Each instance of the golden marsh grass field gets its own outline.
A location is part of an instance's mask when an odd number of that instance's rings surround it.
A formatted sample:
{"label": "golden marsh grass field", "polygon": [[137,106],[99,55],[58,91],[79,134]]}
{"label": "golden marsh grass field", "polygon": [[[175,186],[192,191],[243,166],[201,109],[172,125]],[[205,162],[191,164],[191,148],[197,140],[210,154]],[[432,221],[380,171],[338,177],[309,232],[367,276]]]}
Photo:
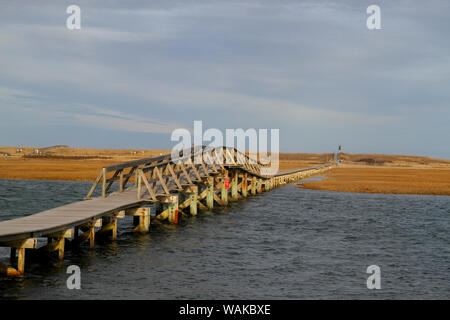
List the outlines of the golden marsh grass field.
{"label": "golden marsh grass field", "polygon": [[[443,195],[450,195],[450,160],[429,158],[420,156],[370,154],[351,154],[343,153],[341,156],[342,164],[327,173],[324,180],[307,182],[299,185],[300,188],[347,192]],[[79,181],[94,181],[103,166],[121,162],[160,155],[171,151],[165,150],[110,149],[93,149],[71,148],[63,146],[53,148],[41,149],[42,154],[35,154],[32,147],[22,148],[22,152],[17,153],[15,147],[0,147],[1,154],[7,153],[11,156],[0,155],[0,179],[72,180]],[[314,166],[332,160],[333,154],[289,153],[280,153],[280,170],[287,170]]]}

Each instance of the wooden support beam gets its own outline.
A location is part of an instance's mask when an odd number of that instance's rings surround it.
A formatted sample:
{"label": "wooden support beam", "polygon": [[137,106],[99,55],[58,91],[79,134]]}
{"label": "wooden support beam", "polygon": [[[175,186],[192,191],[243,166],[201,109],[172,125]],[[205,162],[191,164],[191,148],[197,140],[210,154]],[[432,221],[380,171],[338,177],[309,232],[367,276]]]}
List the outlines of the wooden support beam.
{"label": "wooden support beam", "polygon": [[197,181],[202,181],[202,178],[201,178],[197,169],[195,165],[191,163],[189,165],[190,169],[191,168],[195,175],[197,179]]}
{"label": "wooden support beam", "polygon": [[120,172],[120,170],[116,170],[114,174],[111,179],[106,179],[107,185],[105,191],[105,193],[107,193],[116,179]]}
{"label": "wooden support beam", "polygon": [[136,217],[138,223],[133,230],[135,232],[145,233],[149,231],[150,223],[150,208],[148,207],[140,207],[142,208],[127,209],[126,212],[127,215],[131,215],[135,217]]}
{"label": "wooden support beam", "polygon": [[187,199],[186,199],[181,203],[179,205],[179,209],[184,209],[189,206],[190,206],[190,204],[191,200],[189,196],[188,195]]}
{"label": "wooden support beam", "polygon": [[104,217],[104,219],[102,223],[102,228],[98,231],[97,232],[97,236],[107,235],[108,234],[112,234],[112,239],[116,241],[117,235],[117,222],[118,214],[114,214],[108,217]]}
{"label": "wooden support beam", "polygon": [[[56,232],[45,235],[46,236],[48,240],[48,244],[45,246],[40,248],[39,250],[41,250],[49,252],[58,251],[58,256],[59,260],[63,260],[65,247],[65,239],[68,238],[72,238],[74,237],[74,233],[73,229],[67,229]],[[55,241],[51,240],[55,239]]]}
{"label": "wooden support beam", "polygon": [[95,228],[97,227],[101,227],[102,225],[102,219],[92,219],[91,221],[77,227],[84,232],[80,235],[76,236],[75,244],[76,243],[80,243],[84,241],[89,239],[90,247],[91,248],[93,248],[95,244]]}
{"label": "wooden support beam", "polygon": [[89,200],[91,197],[91,196],[95,190],[101,179],[103,175],[103,171],[100,172],[100,173],[93,184],[89,192],[85,198],[85,200]]}
{"label": "wooden support beam", "polygon": [[182,163],[180,163],[179,166],[182,171],[184,176],[189,184],[193,184],[193,182],[190,177],[190,176],[186,170],[184,164]]}
{"label": "wooden support beam", "polygon": [[208,209],[208,207],[207,207],[198,200],[197,203],[197,204],[200,209],[200,210],[207,211]]}
{"label": "wooden support beam", "polygon": [[37,239],[35,238],[26,238],[28,239],[16,240],[4,242],[0,242],[0,247],[7,247],[19,249],[23,248],[34,249],[37,247]]}
{"label": "wooden support beam", "polygon": [[163,189],[166,194],[167,195],[171,194],[166,183],[158,167],[155,167],[154,169],[154,173],[155,171],[157,175],[160,183]]}
{"label": "wooden support beam", "polygon": [[65,239],[64,237],[59,237],[61,238],[56,238],[54,242],[53,240],[52,242],[53,238],[48,238],[48,244],[45,246],[38,249],[40,251],[44,251],[49,253],[51,252],[58,251],[58,256],[59,260],[63,260],[64,255]]}
{"label": "wooden support beam", "polygon": [[179,191],[181,191],[183,189],[181,185],[181,183],[178,178],[173,169],[170,163],[168,163],[166,167],[169,171],[173,179],[177,186]]}
{"label": "wooden support beam", "polygon": [[131,216],[139,216],[146,215],[150,208],[148,207],[135,207],[137,208],[132,208],[124,210],[126,215]]}
{"label": "wooden support beam", "polygon": [[51,238],[73,238],[74,236],[74,232],[72,228],[68,229],[67,229],[60,231],[44,235],[46,236],[44,237]]}
{"label": "wooden support beam", "polygon": [[141,198],[141,184],[143,181],[145,185],[150,196],[152,200],[156,201],[156,196],[155,191],[149,183],[144,173],[141,169],[138,169],[136,172],[138,176],[138,200],[142,199]]}
{"label": "wooden support beam", "polygon": [[222,201],[221,197],[220,199],[218,195],[214,193],[214,199],[218,204],[222,206],[226,206],[227,204],[226,202]]}

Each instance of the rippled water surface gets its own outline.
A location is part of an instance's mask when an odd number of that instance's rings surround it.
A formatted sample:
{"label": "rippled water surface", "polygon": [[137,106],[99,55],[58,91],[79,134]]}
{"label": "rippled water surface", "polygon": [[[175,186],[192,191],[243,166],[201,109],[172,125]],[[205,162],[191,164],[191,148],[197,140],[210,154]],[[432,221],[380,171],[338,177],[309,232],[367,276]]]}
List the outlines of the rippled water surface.
{"label": "rippled water surface", "polygon": [[[85,243],[75,251],[66,252],[63,262],[41,261],[27,261],[25,277],[12,279],[0,278],[0,297],[27,299],[300,299],[347,299],[352,298],[389,299],[450,299],[450,197],[341,193],[296,189],[294,185],[288,185],[238,202],[225,209],[201,213],[195,218],[190,218],[177,227],[154,227],[149,234],[139,235],[131,233],[132,222],[129,216],[119,221],[118,241],[99,241],[91,251]],[[0,221],[30,214],[82,199],[90,187],[90,183],[74,182],[0,180]],[[381,290],[368,290],[366,267],[375,264],[381,267]],[[66,268],[74,264],[81,267],[81,290],[68,290]],[[7,263],[9,250],[0,247],[0,261]]]}

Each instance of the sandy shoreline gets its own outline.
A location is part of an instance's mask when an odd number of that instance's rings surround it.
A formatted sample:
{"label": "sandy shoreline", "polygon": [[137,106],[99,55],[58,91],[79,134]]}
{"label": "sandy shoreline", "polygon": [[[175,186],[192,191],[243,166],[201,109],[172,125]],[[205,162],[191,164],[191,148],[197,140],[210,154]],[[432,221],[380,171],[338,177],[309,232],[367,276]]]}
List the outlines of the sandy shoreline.
{"label": "sandy shoreline", "polygon": [[433,195],[443,195],[450,196],[450,169],[443,169],[433,168],[429,169],[419,168],[391,168],[369,167],[363,168],[340,166],[328,172],[323,180],[307,182],[297,186],[297,187],[318,190],[322,190],[342,192],[375,193],[388,194],[410,194]]}

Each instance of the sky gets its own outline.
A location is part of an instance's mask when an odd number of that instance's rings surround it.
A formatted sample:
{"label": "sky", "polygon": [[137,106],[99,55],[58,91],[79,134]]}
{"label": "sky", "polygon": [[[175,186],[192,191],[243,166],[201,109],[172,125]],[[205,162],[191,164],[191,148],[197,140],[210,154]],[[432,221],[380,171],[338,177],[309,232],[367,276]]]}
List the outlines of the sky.
{"label": "sky", "polygon": [[[73,147],[103,148],[170,149],[177,143],[170,139],[172,131],[178,128],[192,129],[194,120],[203,120],[203,128],[279,129],[281,152],[332,152],[341,144],[344,152],[424,155],[450,159],[450,2],[446,1],[319,1],[271,1],[267,0],[213,1],[166,0],[160,1],[10,1],[0,0],[0,146],[29,146],[42,147],[61,144]],[[66,8],[73,3],[81,7],[81,30],[68,30]],[[381,10],[381,30],[369,30],[366,25],[368,5],[377,4]]]}

